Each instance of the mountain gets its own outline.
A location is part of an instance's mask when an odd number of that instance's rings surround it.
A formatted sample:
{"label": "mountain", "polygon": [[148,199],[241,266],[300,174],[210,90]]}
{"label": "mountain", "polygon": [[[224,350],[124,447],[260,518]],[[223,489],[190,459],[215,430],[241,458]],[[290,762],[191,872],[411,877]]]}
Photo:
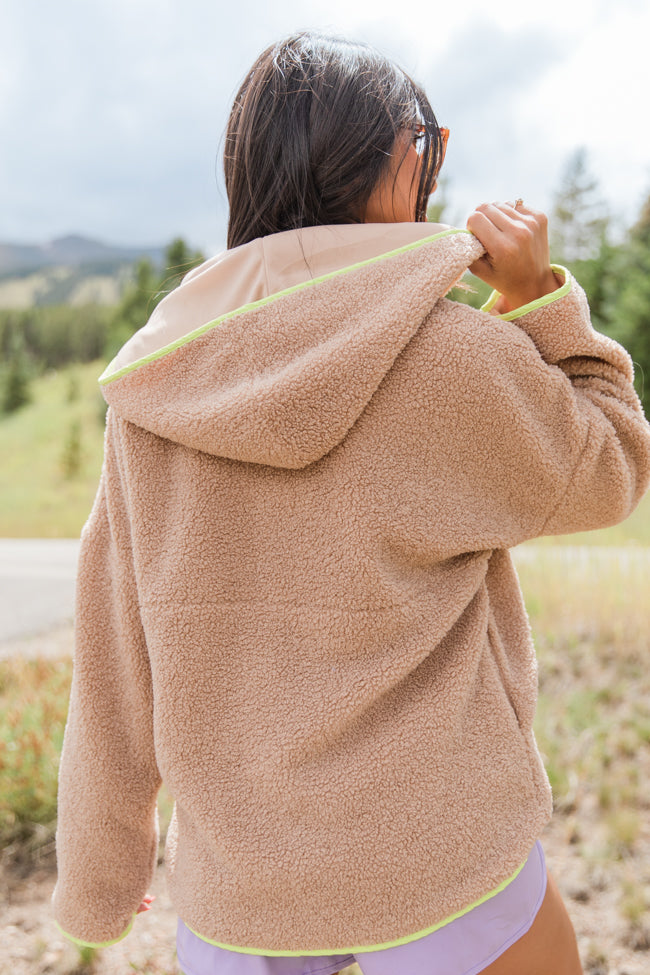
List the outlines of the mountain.
{"label": "mountain", "polygon": [[71,234],[44,244],[17,244],[0,241],[0,309],[23,309],[40,305],[67,304],[71,305],[96,304],[113,305],[118,301],[125,285],[132,278],[134,262],[146,256],[160,269],[165,265],[164,247],[118,247],[78,235]]}
{"label": "mountain", "polygon": [[78,235],[70,235],[57,238],[46,244],[16,244],[8,242],[0,242],[0,278],[20,276],[48,267],[73,267],[92,266],[95,270],[110,271],[144,257],[150,258],[154,264],[161,265],[164,258],[164,247],[118,247]]}

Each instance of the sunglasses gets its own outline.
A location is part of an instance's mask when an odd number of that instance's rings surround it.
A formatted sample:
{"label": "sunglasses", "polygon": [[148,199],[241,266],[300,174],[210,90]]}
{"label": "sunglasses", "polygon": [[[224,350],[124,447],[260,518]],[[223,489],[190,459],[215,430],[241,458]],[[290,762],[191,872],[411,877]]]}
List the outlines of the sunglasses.
{"label": "sunglasses", "polygon": [[[420,126],[415,129],[413,139],[416,149],[420,155],[423,150],[423,139],[426,133],[426,129],[425,126]],[[440,167],[444,161],[450,131],[448,128],[440,127],[439,130],[442,142],[442,150],[440,163]]]}

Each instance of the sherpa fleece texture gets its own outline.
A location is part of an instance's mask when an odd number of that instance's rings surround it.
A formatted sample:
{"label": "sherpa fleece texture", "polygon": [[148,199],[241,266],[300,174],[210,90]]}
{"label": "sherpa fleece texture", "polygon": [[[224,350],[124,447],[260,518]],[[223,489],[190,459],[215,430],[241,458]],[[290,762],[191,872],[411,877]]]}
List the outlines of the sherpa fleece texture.
{"label": "sherpa fleece texture", "polygon": [[[337,954],[409,937],[473,903],[515,872],[551,816],[551,791],[532,732],[537,690],[536,659],[519,584],[508,549],[529,538],[599,528],[625,519],[650,481],[650,430],[634,390],[631,358],[619,344],[593,330],[584,293],[572,279],[544,304],[509,322],[443,297],[483,249],[472,235],[419,225],[310,228],[257,240],[205,264],[170,295],[103,377],[108,413],[103,474],[92,512],[83,531],[78,575],[74,677],[60,770],[56,918],[67,934],[93,944],[121,937],[152,880],[157,846],[156,795],[163,778],[176,802],[166,850],[168,885],[175,908],[191,929],[221,945],[259,951]],[[222,284],[225,319],[202,329],[219,314]]]}

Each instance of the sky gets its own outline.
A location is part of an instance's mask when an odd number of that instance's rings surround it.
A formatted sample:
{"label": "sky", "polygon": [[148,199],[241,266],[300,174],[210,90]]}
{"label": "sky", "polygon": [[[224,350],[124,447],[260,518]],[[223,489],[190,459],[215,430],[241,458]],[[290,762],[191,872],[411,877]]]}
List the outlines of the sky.
{"label": "sky", "polygon": [[645,0],[549,0],[538,5],[504,0],[390,3],[385,0],[237,0],[19,0],[0,0],[0,242],[42,243],[73,232],[121,246],[163,245],[179,235],[208,255],[225,247],[227,205],[221,167],[224,128],[234,95],[252,62],[267,45],[300,29],[317,29],[373,44],[424,85],[439,122],[452,130],[445,164],[446,222],[461,226],[478,203],[520,197],[531,206],[549,212],[569,159],[578,148],[585,147],[590,169],[619,229],[633,222],[650,192],[650,128],[647,124],[650,75],[647,40],[650,35],[650,4]]}

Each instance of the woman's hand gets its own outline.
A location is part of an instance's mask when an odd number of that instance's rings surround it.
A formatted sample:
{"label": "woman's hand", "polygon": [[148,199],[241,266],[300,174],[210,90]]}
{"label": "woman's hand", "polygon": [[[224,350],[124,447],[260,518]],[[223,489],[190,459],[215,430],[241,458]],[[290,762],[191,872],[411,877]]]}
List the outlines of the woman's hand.
{"label": "woman's hand", "polygon": [[143,898],[142,902],[137,910],[137,914],[145,912],[151,909],[152,902],[156,899],[156,895],[152,895],[147,894]]}
{"label": "woman's hand", "polygon": [[531,209],[518,202],[516,207],[509,203],[481,204],[468,218],[467,227],[485,247],[487,253],[468,268],[475,275],[501,293],[498,310],[502,313],[513,310],[561,287],[562,283],[551,270],[547,228],[547,218],[543,213]]}

